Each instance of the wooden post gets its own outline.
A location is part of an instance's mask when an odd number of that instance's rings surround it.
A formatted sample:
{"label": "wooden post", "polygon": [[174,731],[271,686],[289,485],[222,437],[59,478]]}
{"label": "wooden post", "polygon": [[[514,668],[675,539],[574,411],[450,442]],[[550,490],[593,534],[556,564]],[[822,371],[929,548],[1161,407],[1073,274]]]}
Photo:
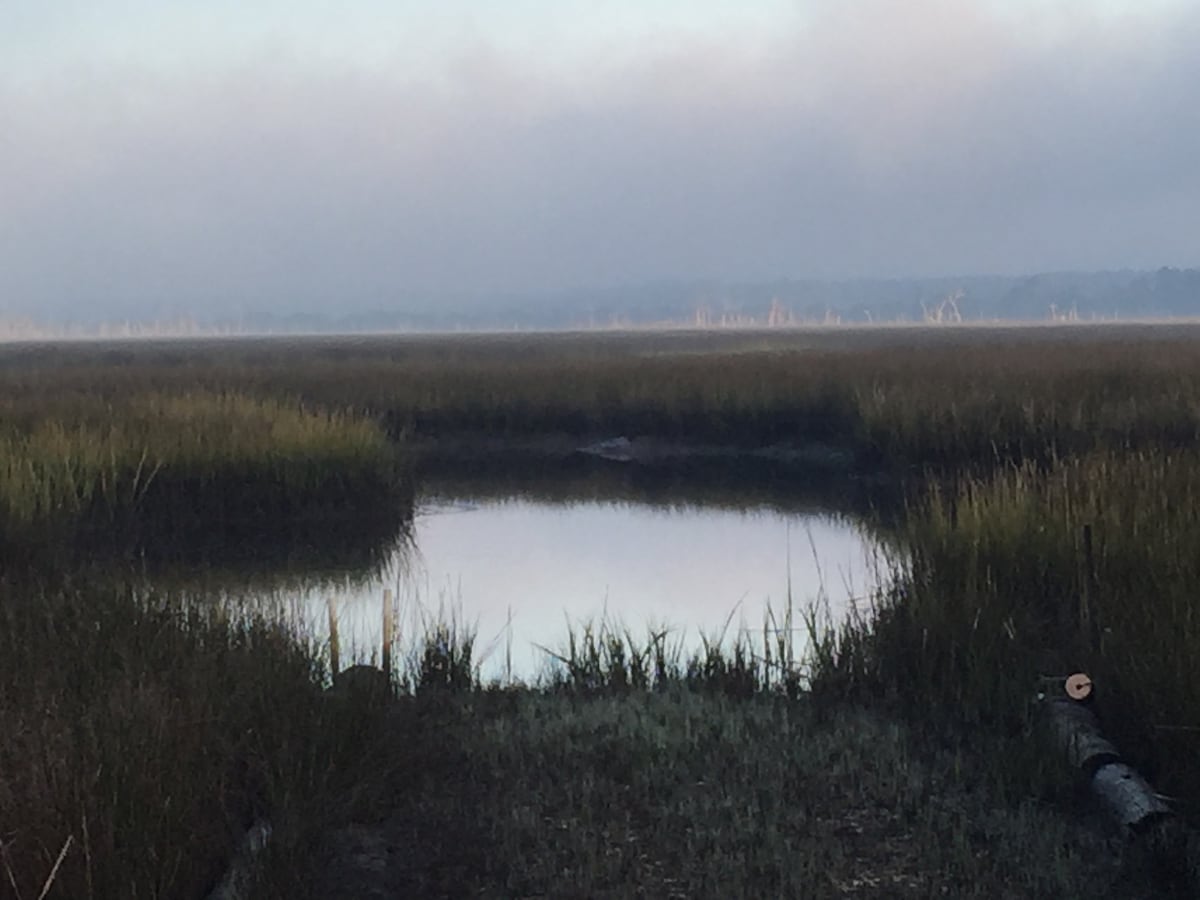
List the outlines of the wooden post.
{"label": "wooden post", "polygon": [[394,618],[395,611],[393,593],[392,589],[384,589],[383,594],[382,641],[381,666],[390,681],[392,672],[392,653],[395,627]]}
{"label": "wooden post", "polygon": [[512,667],[512,609],[510,604],[508,608],[506,627],[506,647],[505,651],[506,657],[505,661],[506,679],[508,686],[512,686],[513,682]]}
{"label": "wooden post", "polygon": [[329,630],[330,658],[331,675],[336,678],[340,670],[339,647],[337,611],[337,601],[333,595],[328,595],[327,600],[327,606]]}

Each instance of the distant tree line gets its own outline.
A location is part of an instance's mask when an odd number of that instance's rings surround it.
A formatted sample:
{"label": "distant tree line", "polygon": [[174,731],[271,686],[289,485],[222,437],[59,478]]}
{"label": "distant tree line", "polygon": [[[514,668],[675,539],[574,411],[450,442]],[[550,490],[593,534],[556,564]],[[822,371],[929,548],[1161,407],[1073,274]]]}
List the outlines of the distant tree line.
{"label": "distant tree line", "polygon": [[526,296],[512,295],[449,299],[412,297],[357,306],[340,300],[329,309],[313,308],[284,311],[242,309],[235,318],[217,313],[125,313],[119,322],[35,321],[28,316],[0,311],[0,339],[64,336],[146,336],[159,334],[380,332],[497,329],[598,328],[668,325],[708,328],[881,322],[1084,321],[1200,317],[1200,268],[1163,268],[1152,271],[1049,273],[1026,276],[980,276],[829,281],[789,280],[749,283],[678,281]]}
{"label": "distant tree line", "polygon": [[792,280],[752,283],[676,282],[569,292],[537,297],[495,297],[430,309],[411,304],[333,315],[316,312],[251,316],[245,322],[260,330],[440,330],[458,328],[524,329],[570,327],[600,328],[660,324],[702,327],[888,322],[1051,321],[1200,317],[1200,269],[1163,268],[1157,270],[1042,274],[1027,276],[982,276],[831,281]]}

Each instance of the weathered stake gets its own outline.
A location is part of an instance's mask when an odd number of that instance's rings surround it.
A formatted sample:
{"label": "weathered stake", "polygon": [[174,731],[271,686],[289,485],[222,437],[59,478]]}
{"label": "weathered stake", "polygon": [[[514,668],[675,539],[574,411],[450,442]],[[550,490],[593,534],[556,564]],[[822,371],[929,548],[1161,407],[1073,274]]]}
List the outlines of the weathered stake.
{"label": "weathered stake", "polygon": [[390,680],[392,672],[392,653],[394,638],[394,630],[395,626],[394,619],[395,614],[393,593],[391,589],[385,589],[383,593],[383,603],[381,667]]}
{"label": "weathered stake", "polygon": [[330,658],[331,675],[336,677],[340,670],[339,647],[337,612],[337,602],[335,597],[331,595],[327,597],[327,607],[329,628]]}

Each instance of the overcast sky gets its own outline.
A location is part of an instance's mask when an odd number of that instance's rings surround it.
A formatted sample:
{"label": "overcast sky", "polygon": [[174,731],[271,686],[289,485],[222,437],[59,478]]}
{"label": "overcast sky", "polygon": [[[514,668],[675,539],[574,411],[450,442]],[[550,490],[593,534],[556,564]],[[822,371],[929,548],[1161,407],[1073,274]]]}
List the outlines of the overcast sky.
{"label": "overcast sky", "polygon": [[1162,0],[593,0],[381,0],[377,2],[90,0],[0,0],[0,311],[75,311],[160,305],[278,310],[383,306],[435,294],[520,292],[694,278],[738,280],[960,274],[1200,265],[1200,4]]}

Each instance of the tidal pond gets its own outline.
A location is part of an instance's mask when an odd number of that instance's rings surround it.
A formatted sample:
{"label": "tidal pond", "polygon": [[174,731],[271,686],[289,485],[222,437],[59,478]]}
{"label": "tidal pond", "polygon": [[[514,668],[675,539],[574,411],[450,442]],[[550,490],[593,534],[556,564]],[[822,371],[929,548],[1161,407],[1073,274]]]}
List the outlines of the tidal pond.
{"label": "tidal pond", "polygon": [[640,642],[653,630],[669,629],[668,644],[677,644],[685,654],[699,647],[703,636],[731,641],[740,628],[761,649],[767,608],[775,615],[772,627],[784,628],[790,603],[795,647],[798,655],[808,643],[802,613],[815,604],[836,623],[853,603],[864,604],[887,570],[875,537],[853,510],[831,508],[828,499],[776,480],[776,490],[756,490],[745,484],[723,493],[711,481],[677,480],[670,491],[641,469],[618,478],[502,480],[429,479],[423,485],[411,534],[378,575],[339,587],[324,586],[303,592],[299,606],[313,635],[329,636],[330,598],[334,598],[341,663],[379,659],[383,633],[385,590],[390,590],[399,652],[413,644],[431,622],[451,620],[476,634],[475,657],[482,678],[535,680],[565,647],[569,629],[604,620],[625,628]]}

